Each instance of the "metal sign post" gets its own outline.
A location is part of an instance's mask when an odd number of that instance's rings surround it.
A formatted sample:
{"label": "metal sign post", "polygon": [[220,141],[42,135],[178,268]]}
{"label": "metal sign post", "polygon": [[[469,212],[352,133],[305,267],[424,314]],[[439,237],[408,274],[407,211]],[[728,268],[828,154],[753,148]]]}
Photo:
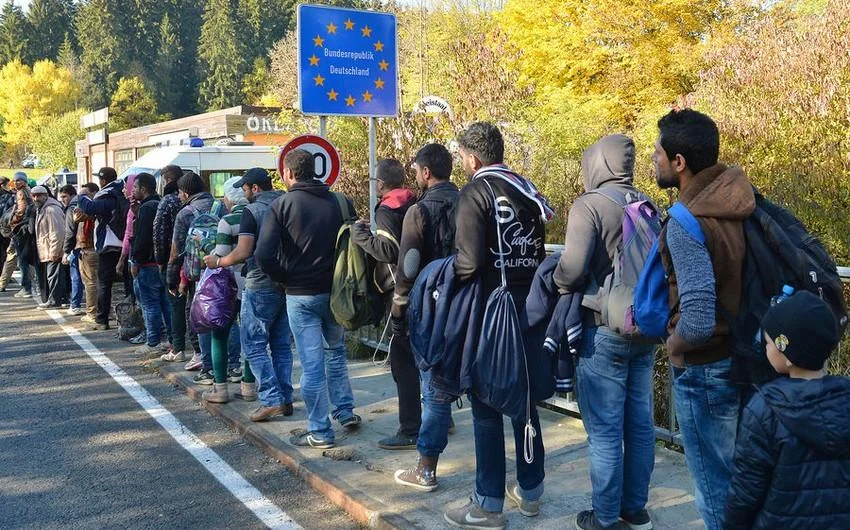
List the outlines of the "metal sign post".
{"label": "metal sign post", "polygon": [[355,10],[303,4],[297,10],[298,62],[298,92],[300,109],[305,114],[319,116],[319,137],[327,135],[326,116],[354,116],[369,117],[369,173],[370,217],[374,228],[374,209],[377,204],[376,161],[376,117],[397,117],[399,108],[397,30],[396,15],[372,11]]}

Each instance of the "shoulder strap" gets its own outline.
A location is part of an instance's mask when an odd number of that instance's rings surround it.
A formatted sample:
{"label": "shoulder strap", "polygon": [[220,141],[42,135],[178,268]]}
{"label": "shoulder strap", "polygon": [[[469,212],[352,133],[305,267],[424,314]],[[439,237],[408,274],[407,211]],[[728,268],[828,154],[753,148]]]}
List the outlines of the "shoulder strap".
{"label": "shoulder strap", "polygon": [[500,219],[498,211],[497,197],[490,183],[485,179],[481,179],[487,186],[491,194],[493,200],[495,220],[500,257],[499,261],[502,286],[506,288],[507,286],[504,258],[505,254],[504,255],[502,236],[500,223]]}
{"label": "shoulder strap", "polygon": [[351,223],[354,219],[354,212],[352,212],[347,199],[342,193],[334,192],[330,192],[333,194],[337,201],[344,224]]}
{"label": "shoulder strap", "polygon": [[677,201],[672,205],[668,211],[669,215],[675,219],[689,234],[701,244],[705,244],[705,236],[698,221],[688,209],[681,202]]}

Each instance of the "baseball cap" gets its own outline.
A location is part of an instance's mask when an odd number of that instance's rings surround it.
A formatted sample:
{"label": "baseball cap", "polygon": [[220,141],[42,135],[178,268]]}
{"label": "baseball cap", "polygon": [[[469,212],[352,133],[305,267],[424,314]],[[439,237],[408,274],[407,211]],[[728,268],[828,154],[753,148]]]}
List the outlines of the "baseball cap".
{"label": "baseball cap", "polygon": [[255,167],[247,170],[243,175],[243,177],[233,184],[233,188],[240,188],[244,185],[260,185],[265,184],[267,185],[272,181],[267,171],[263,168]]}
{"label": "baseball cap", "polygon": [[826,303],[817,296],[807,291],[799,291],[783,301],[771,307],[762,319],[762,329],[771,337],[777,348],[781,352],[796,366],[810,370],[820,370],[832,351],[839,343],[840,337],[834,316]]}
{"label": "baseball cap", "polygon": [[15,181],[21,180],[22,181],[27,181],[28,177],[25,172],[21,171],[19,171],[14,174],[13,179]]}
{"label": "baseball cap", "polygon": [[93,175],[99,178],[108,181],[113,181],[117,179],[117,173],[115,169],[110,167],[102,167],[98,172]]}
{"label": "baseball cap", "polygon": [[35,195],[38,194],[48,194],[48,190],[44,186],[40,185],[37,185],[31,189],[31,194]]}

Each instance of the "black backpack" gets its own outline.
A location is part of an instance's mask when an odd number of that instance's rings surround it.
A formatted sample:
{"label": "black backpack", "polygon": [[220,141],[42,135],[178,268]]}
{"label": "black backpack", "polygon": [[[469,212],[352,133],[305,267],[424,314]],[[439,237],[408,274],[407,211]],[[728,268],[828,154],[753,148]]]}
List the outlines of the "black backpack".
{"label": "black backpack", "polygon": [[434,201],[425,199],[418,202],[423,221],[425,237],[430,237],[430,241],[426,241],[426,247],[433,250],[432,259],[437,259],[449,256],[454,253],[454,242],[456,229],[455,214],[456,200]]}
{"label": "black backpack", "polygon": [[821,297],[829,306],[835,318],[835,325],[843,334],[848,318],[841,281],[835,264],[820,241],[806,230],[802,222],[787,210],[771,202],[755,190],[756,209],[743,223],[746,247],[742,284],[742,298],[737,317],[726,316],[733,341],[733,357],[732,380],[741,384],[761,384],[778,377],[766,358],[765,344],[760,332],[760,324],[771,303],[771,298],[781,293],[784,284],[791,285],[796,291],[807,290]]}

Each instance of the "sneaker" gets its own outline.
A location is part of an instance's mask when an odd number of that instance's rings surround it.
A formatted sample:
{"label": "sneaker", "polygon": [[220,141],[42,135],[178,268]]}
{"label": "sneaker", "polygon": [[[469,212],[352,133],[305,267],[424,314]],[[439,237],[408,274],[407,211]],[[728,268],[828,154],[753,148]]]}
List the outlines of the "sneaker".
{"label": "sneaker", "polygon": [[410,437],[397,433],[395,435],[379,440],[377,446],[382,449],[389,450],[412,450],[416,449],[417,437]]}
{"label": "sneaker", "polygon": [[357,428],[361,424],[362,420],[360,416],[356,414],[351,414],[353,415],[344,419],[339,422],[341,426],[347,429],[352,429]]}
{"label": "sneaker", "polygon": [[333,448],[336,443],[332,440],[328,440],[321,438],[313,433],[309,432],[306,432],[299,435],[296,435],[290,438],[290,443],[296,446],[303,447],[309,447],[323,449]]}
{"label": "sneaker", "polygon": [[137,335],[129,339],[128,341],[130,344],[139,345],[143,344],[147,341],[146,332],[142,331]]}
{"label": "sneaker", "polygon": [[160,345],[151,346],[147,345],[143,345],[135,350],[135,353],[146,360],[149,359],[154,359],[160,357],[162,350]]}
{"label": "sneaker", "polygon": [[460,508],[449,510],[444,513],[444,520],[453,526],[460,528],[478,530],[501,530],[505,528],[506,524],[506,517],[501,513],[486,512],[471,499],[468,504]]}
{"label": "sneaker", "polygon": [[228,370],[227,374],[227,378],[228,382],[233,383],[240,383],[242,379],[242,372],[241,368],[233,368]]}
{"label": "sneaker", "polygon": [[171,350],[161,356],[160,358],[162,361],[173,362],[185,362],[185,353],[182,351],[176,352]]}
{"label": "sneaker", "polygon": [[0,284],[0,292],[6,292],[6,285],[4,284]]}
{"label": "sneaker", "polygon": [[609,526],[603,526],[599,521],[592,510],[587,510],[579,513],[576,518],[576,528],[583,530],[626,530],[629,528],[626,524],[619,521]]}
{"label": "sneaker", "polygon": [[51,302],[41,302],[36,305],[40,309],[48,309],[59,308],[60,306]]}
{"label": "sneaker", "polygon": [[506,497],[516,504],[521,514],[527,517],[534,517],[539,515],[540,507],[540,501],[530,501],[522,498],[518,485],[514,484],[506,488],[505,493],[506,493]]}
{"label": "sneaker", "polygon": [[87,329],[91,331],[95,331],[108,330],[110,329],[108,324],[106,323],[102,323],[94,322],[94,323],[90,325]]}
{"label": "sneaker", "polygon": [[653,525],[649,515],[646,509],[643,509],[632,514],[621,514],[620,516],[624,523],[632,530],[653,530]]}
{"label": "sneaker", "polygon": [[80,320],[80,322],[85,323],[92,324],[96,322],[94,317],[88,314],[85,314]]}
{"label": "sneaker", "polygon": [[431,457],[419,454],[417,460],[416,466],[412,468],[397,470],[394,475],[394,483],[425,492],[430,492],[435,490],[438,486],[436,471],[438,461],[438,457]]}
{"label": "sneaker", "polygon": [[79,307],[73,307],[68,309],[66,313],[71,316],[77,316],[82,315],[86,313],[86,309]]}
{"label": "sneaker", "polygon": [[32,298],[32,292],[21,289],[21,290],[16,293],[13,297],[16,298]]}
{"label": "sneaker", "polygon": [[214,376],[212,371],[207,371],[201,370],[193,379],[193,383],[204,385],[213,385],[214,381]]}
{"label": "sneaker", "polygon": [[192,358],[184,365],[184,370],[189,371],[196,371],[202,369],[203,365],[201,358],[199,354],[194,354]]}

